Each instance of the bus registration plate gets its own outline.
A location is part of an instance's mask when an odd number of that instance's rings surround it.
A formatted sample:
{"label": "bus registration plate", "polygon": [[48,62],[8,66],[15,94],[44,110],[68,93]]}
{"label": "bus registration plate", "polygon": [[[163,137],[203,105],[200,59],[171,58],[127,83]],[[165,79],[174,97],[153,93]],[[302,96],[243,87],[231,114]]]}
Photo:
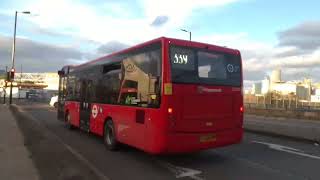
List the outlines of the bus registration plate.
{"label": "bus registration plate", "polygon": [[215,134],[209,134],[201,136],[200,137],[199,141],[202,143],[208,142],[212,142],[216,141],[217,138]]}

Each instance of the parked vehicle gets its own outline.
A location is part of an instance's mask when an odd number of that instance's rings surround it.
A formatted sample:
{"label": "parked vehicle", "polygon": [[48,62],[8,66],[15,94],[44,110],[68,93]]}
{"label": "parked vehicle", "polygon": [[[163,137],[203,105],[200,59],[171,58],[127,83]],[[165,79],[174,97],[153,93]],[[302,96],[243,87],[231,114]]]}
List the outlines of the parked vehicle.
{"label": "parked vehicle", "polygon": [[49,105],[56,108],[58,107],[58,96],[55,96],[51,97],[51,99]]}

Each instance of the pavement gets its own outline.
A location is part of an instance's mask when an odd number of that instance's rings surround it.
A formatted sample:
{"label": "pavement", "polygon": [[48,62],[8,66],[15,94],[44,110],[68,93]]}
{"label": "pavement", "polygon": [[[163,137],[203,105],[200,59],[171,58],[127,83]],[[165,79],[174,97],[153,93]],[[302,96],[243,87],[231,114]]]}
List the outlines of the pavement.
{"label": "pavement", "polygon": [[0,123],[1,121],[0,130],[0,161],[1,159],[0,168],[0,179],[7,180],[23,180],[21,179],[35,180],[39,179],[38,172],[31,158],[31,154],[27,149],[24,144],[24,137],[21,132],[8,106],[6,105],[0,105]]}
{"label": "pavement", "polygon": [[285,136],[298,139],[320,142],[320,116],[318,121],[314,120],[292,119],[282,118],[270,117],[258,116],[254,115],[246,114],[244,118],[244,126],[246,130],[248,130],[262,133],[266,133],[274,135],[278,135]]}

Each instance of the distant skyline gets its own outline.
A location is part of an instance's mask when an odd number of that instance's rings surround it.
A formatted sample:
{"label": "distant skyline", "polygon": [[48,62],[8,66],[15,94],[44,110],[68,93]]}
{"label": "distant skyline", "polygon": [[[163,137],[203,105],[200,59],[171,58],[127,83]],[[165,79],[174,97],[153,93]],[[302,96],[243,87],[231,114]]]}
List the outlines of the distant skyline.
{"label": "distant skyline", "polygon": [[320,15],[319,11],[320,1],[314,0],[303,1],[247,0],[164,0],[160,1],[146,0],[131,1],[127,0],[94,1],[48,0],[12,0],[0,3],[0,69],[4,69],[5,65],[10,65],[14,16],[15,10],[22,11],[31,11],[33,15],[18,14],[16,59],[18,67],[22,62],[25,72],[55,72],[65,64],[78,64],[121,49],[149,40],[163,36],[185,39],[189,38],[188,34],[179,30],[182,28],[192,31],[192,40],[240,49],[242,54],[244,66],[245,84],[262,79],[275,68],[281,68],[283,72],[283,78],[289,80],[300,79],[304,76],[310,76],[316,81],[320,81]]}

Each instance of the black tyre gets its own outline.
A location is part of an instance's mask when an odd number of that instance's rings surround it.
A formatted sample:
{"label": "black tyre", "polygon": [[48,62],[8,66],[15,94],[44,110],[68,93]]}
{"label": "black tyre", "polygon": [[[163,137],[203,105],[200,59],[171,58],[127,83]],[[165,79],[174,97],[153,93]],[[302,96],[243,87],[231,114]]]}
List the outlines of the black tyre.
{"label": "black tyre", "polygon": [[54,106],[55,110],[56,109],[58,108],[58,102],[55,102],[53,106]]}
{"label": "black tyre", "polygon": [[72,130],[70,129],[74,129],[74,127],[71,123],[71,118],[69,113],[67,111],[65,118],[65,125],[68,129]]}
{"label": "black tyre", "polygon": [[112,120],[107,120],[107,121],[104,126],[104,143],[107,148],[108,149],[112,151],[113,151],[117,150],[119,142],[118,144],[118,141],[116,139],[115,130]]}

